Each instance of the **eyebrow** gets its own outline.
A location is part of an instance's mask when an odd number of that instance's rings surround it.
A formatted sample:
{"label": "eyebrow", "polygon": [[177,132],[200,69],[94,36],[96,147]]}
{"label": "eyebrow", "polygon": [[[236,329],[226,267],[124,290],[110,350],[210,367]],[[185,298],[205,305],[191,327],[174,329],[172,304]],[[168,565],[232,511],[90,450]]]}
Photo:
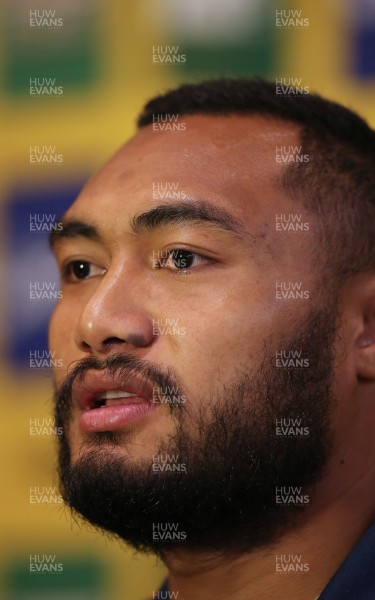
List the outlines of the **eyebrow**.
{"label": "eyebrow", "polygon": [[135,233],[146,231],[153,231],[161,227],[173,225],[179,225],[205,223],[213,224],[224,230],[234,233],[240,234],[245,232],[245,228],[242,222],[225,209],[217,206],[205,200],[198,200],[191,202],[185,201],[159,205],[135,216],[131,222],[132,231]]}
{"label": "eyebrow", "polygon": [[80,220],[64,220],[63,218],[58,221],[62,224],[62,229],[52,229],[49,235],[49,245],[52,250],[60,239],[72,239],[81,237],[95,241],[100,242],[101,238],[96,227]]}
{"label": "eyebrow", "polygon": [[[228,232],[242,235],[246,230],[242,222],[225,209],[217,206],[205,200],[199,200],[191,202],[184,201],[158,205],[133,217],[130,224],[132,233],[152,232],[161,228],[175,225],[198,224],[212,224]],[[101,238],[97,228],[89,223],[78,220],[71,221],[62,219],[62,230],[52,230],[49,237],[49,244],[52,249],[60,239],[72,239],[80,237],[100,242]]]}

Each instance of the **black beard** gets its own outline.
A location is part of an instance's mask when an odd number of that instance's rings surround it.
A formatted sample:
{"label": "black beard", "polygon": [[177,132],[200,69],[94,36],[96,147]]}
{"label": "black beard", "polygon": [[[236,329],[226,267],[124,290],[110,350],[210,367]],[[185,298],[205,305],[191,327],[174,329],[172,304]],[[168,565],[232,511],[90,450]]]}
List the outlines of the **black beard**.
{"label": "black beard", "polygon": [[[170,409],[176,425],[174,436],[159,447],[158,454],[178,457],[178,463],[185,466],[182,472],[152,472],[153,457],[148,461],[131,461],[126,455],[126,434],[110,432],[91,436],[87,449],[74,465],[70,464],[69,443],[66,434],[70,422],[71,386],[74,379],[92,368],[121,369],[128,377],[133,369],[158,385],[176,387],[177,379],[171,370],[164,374],[154,367],[126,354],[117,355],[106,360],[84,359],[56,394],[56,426],[63,427],[64,433],[60,438],[59,459],[61,487],[65,502],[92,524],[114,534],[138,550],[160,554],[179,548],[189,551],[231,555],[247,552],[274,542],[296,523],[306,508],[306,504],[276,504],[276,488],[294,487],[301,488],[297,496],[310,494],[324,473],[331,449],[330,415],[333,404],[333,346],[337,313],[334,309],[310,312],[298,328],[275,348],[268,347],[261,365],[252,374],[246,364],[239,367],[236,379],[212,391],[211,396],[195,400],[199,408],[194,417],[180,407]],[[309,367],[275,367],[275,350],[301,351],[301,357],[309,360]],[[276,435],[276,419],[301,419],[301,428],[308,428],[308,435]],[[192,419],[197,433],[192,434]]]}

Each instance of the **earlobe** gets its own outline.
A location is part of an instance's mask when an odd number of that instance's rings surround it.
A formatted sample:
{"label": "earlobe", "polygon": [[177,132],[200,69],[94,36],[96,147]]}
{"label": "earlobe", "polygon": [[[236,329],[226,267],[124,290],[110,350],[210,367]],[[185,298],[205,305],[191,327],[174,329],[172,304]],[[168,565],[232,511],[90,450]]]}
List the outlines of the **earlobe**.
{"label": "earlobe", "polygon": [[364,379],[371,380],[375,380],[375,313],[372,313],[371,318],[367,318],[364,322],[363,329],[357,340],[357,349],[359,358],[358,365],[358,376]]}

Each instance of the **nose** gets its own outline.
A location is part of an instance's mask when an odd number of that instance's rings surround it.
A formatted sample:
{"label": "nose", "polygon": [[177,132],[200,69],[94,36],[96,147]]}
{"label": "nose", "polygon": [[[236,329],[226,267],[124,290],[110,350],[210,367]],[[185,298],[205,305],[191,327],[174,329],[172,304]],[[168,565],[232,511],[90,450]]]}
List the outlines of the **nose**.
{"label": "nose", "polygon": [[147,347],[152,343],[155,337],[153,329],[153,322],[151,316],[142,306],[140,299],[147,297],[134,283],[130,283],[129,277],[121,269],[116,273],[112,274],[108,273],[103,277],[93,293],[86,302],[80,315],[75,332],[75,343],[81,351],[96,356],[105,356],[114,351],[120,351],[121,347],[126,345],[126,349]]}

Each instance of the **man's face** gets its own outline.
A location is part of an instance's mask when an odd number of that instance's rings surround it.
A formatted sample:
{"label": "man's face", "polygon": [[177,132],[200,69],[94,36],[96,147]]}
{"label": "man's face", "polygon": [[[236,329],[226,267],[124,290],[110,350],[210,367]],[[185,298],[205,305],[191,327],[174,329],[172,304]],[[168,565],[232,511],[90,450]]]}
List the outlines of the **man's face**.
{"label": "man's face", "polygon": [[[60,459],[67,499],[91,521],[118,533],[137,547],[152,547],[152,523],[159,522],[165,506],[182,502],[177,489],[182,489],[187,504],[171,513],[180,523],[186,516],[187,542],[200,546],[199,533],[191,521],[213,519],[205,534],[207,546],[229,501],[228,482],[233,482],[233,510],[241,512],[235,496],[248,483],[249,493],[244,514],[253,531],[262,519],[252,544],[265,542],[286,519],[287,511],[275,510],[275,486],[310,485],[316,482],[327,459],[330,439],[328,419],[332,397],[332,349],[335,315],[318,294],[318,271],[313,263],[314,219],[296,201],[288,198],[280,183],[283,165],[275,161],[275,146],[298,146],[298,135],[291,126],[262,118],[188,116],[185,132],[153,132],[151,126],[142,130],[120,150],[88,184],[64,217],[66,234],[56,239],[55,250],[62,274],[63,298],[55,309],[50,326],[50,345],[66,369],[56,370],[57,414],[65,429]],[[284,438],[275,434],[276,419],[299,417],[311,432],[305,437]],[[302,222],[309,222],[309,232],[276,231],[276,215],[302,215]],[[277,366],[276,353],[302,352],[306,367]],[[175,452],[186,473],[156,473],[153,464],[168,461]],[[223,492],[214,518],[206,500],[212,489],[217,499],[220,486]],[[111,512],[119,527],[102,514],[109,500],[118,505]],[[161,502],[162,511],[153,513],[146,504]],[[131,497],[139,493],[138,511],[133,514]],[[261,505],[267,506],[268,524],[262,515]],[[232,534],[243,523],[232,522]],[[213,534],[212,546],[221,546]],[[303,294],[287,293],[294,287]],[[86,499],[97,490],[95,501]],[[86,227],[68,224],[82,221]],[[145,530],[143,538],[133,531]],[[67,373],[74,375],[66,382]]]}

